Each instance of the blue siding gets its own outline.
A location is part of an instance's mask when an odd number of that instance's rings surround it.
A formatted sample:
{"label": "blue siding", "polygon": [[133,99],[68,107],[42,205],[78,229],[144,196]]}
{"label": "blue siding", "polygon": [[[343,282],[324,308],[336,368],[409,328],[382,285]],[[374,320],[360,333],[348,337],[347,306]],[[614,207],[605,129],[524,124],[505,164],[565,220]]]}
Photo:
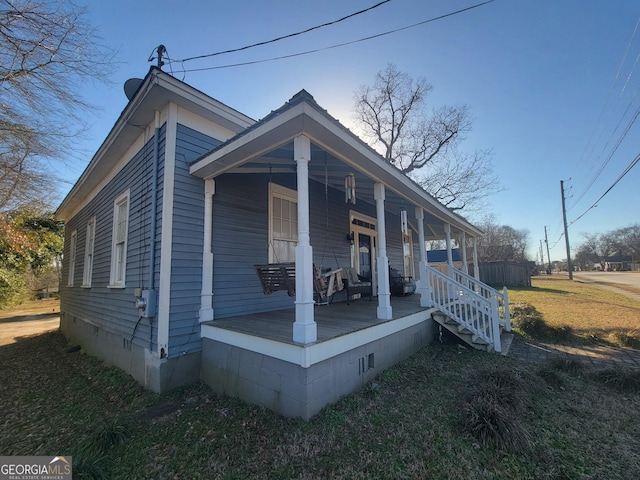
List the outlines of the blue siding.
{"label": "blue siding", "polygon": [[[144,146],[88,204],[66,223],[65,256],[63,264],[63,279],[68,278],[69,235],[76,228],[78,232],[75,282],[73,287],[68,287],[65,281],[61,288],[61,310],[67,315],[73,316],[129,340],[143,348],[157,343],[157,332],[147,320],[139,322],[138,310],[134,306],[134,288],[148,286],[150,243],[151,182],[154,138],[151,138]],[[126,288],[108,288],[110,277],[114,199],[130,188],[127,251]],[[86,242],[85,237],[87,221],[96,216],[96,228],[91,288],[81,288]],[[165,129],[161,129],[161,146],[160,153],[164,151],[164,139]],[[161,203],[161,188],[156,201]],[[162,167],[163,158],[162,154],[159,161]]]}
{"label": "blue siding", "polygon": [[[214,286],[214,309],[216,319],[239,315],[294,307],[294,299],[281,290],[265,297],[253,264],[268,263],[268,189],[269,177],[265,175],[228,175],[217,177],[213,219]],[[350,209],[375,217],[375,206],[361,201],[356,205],[344,204],[344,192],[331,189],[325,194],[324,184],[310,181],[310,239],[313,250],[314,263],[323,269],[350,266],[350,248],[345,236],[350,232],[349,215]],[[387,244],[391,265],[403,268],[400,223],[400,216],[387,213]],[[271,182],[295,189],[295,175],[273,175]]]}
{"label": "blue siding", "polygon": [[189,164],[204,153],[219,145],[222,142],[179,124],[177,130],[176,157],[175,168],[171,265],[171,291],[169,337],[169,358],[201,349],[199,318],[202,270],[204,203],[204,181],[189,174]]}

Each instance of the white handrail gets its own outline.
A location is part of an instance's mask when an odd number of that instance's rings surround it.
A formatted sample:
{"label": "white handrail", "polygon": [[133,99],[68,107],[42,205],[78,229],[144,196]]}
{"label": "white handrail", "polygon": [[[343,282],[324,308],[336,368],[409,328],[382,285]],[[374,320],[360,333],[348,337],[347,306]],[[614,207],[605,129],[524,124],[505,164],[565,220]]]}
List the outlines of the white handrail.
{"label": "white handrail", "polygon": [[432,303],[445,314],[473,333],[493,346],[495,351],[501,352],[498,301],[494,295],[488,298],[478,293],[465,285],[427,265],[426,270],[429,283]]}
{"label": "white handrail", "polygon": [[499,303],[501,303],[503,308],[502,316],[500,318],[500,324],[505,327],[505,331],[510,332],[511,330],[509,304],[507,287],[505,286],[501,292],[454,267],[450,266],[449,270],[449,274],[455,281],[464,285],[486,298],[497,298]]}

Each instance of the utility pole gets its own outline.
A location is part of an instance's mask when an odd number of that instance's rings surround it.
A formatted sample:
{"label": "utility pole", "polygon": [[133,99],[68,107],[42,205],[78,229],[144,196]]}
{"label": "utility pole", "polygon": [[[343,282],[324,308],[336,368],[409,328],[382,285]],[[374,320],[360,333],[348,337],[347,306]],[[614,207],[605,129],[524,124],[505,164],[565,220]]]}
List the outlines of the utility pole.
{"label": "utility pole", "polygon": [[561,180],[560,183],[561,188],[562,208],[563,215],[564,231],[566,247],[567,259],[569,274],[569,279],[573,281],[573,270],[570,253],[570,245],[568,233],[568,229],[566,217],[565,196],[564,185],[564,181]]}
{"label": "utility pole", "polygon": [[546,226],[544,227],[545,231],[545,242],[547,250],[548,266],[547,274],[551,275],[551,262],[550,257],[548,240],[547,233],[547,228]]}
{"label": "utility pole", "polygon": [[544,260],[543,249],[542,240],[540,240],[540,247],[539,251],[540,257],[540,262],[544,267]]}

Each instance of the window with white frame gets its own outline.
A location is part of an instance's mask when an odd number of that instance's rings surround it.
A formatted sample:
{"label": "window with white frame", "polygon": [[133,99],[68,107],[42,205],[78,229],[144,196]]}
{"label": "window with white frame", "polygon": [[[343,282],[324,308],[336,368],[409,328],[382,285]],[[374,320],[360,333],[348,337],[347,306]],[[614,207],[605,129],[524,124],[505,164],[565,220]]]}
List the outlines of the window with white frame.
{"label": "window with white frame", "polygon": [[114,204],[112,241],[111,271],[110,269],[110,287],[124,287],[125,283],[127,248],[129,205],[130,190],[128,190],[115,199]]}
{"label": "window with white frame", "polygon": [[84,262],[83,278],[82,287],[91,287],[93,263],[95,236],[96,221],[95,216],[87,222]]}
{"label": "window with white frame", "polygon": [[67,286],[74,286],[75,272],[76,261],[77,247],[77,229],[71,232],[70,240],[69,255],[69,262],[68,279]]}
{"label": "window with white frame", "polygon": [[298,226],[297,195],[296,191],[276,184],[270,183],[269,212],[269,262],[274,263],[291,262],[295,261],[295,250],[298,240]]}

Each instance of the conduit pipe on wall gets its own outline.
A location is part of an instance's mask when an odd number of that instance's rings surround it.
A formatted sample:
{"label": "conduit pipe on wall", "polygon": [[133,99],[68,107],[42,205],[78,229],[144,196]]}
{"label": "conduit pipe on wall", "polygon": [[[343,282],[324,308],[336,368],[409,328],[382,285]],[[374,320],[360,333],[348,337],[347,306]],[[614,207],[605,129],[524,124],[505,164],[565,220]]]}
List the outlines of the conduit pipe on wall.
{"label": "conduit pipe on wall", "polygon": [[160,113],[156,110],[155,115],[154,146],[152,164],[151,206],[150,231],[150,252],[149,281],[148,285],[150,301],[154,307],[148,311],[148,317],[156,317],[155,306],[156,303],[154,286],[155,280],[156,235],[157,198],[158,184],[159,153],[160,131]]}

